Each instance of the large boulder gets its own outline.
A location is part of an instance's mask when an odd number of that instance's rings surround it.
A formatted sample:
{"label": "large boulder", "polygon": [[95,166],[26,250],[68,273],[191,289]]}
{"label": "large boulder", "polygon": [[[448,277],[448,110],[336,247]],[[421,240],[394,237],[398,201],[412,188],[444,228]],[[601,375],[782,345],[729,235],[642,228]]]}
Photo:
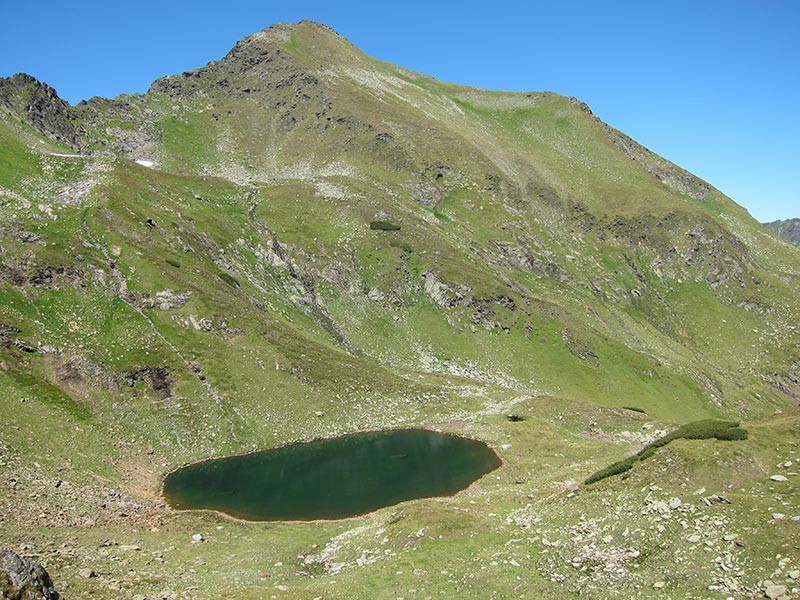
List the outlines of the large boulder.
{"label": "large boulder", "polygon": [[3,549],[0,553],[0,598],[12,600],[58,600],[62,597],[55,590],[52,580],[47,572],[39,563],[28,560],[19,556],[11,550]]}

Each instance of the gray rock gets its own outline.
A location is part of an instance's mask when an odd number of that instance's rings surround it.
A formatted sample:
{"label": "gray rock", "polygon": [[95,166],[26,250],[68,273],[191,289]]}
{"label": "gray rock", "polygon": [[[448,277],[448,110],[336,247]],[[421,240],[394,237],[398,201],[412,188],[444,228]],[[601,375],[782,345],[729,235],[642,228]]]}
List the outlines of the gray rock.
{"label": "gray rock", "polygon": [[435,272],[427,271],[422,274],[425,280],[424,285],[424,291],[431,299],[435,304],[442,308],[454,307],[463,301],[464,295],[461,291],[453,288],[441,281]]}
{"label": "gray rock", "polygon": [[154,299],[148,296],[143,296],[140,302],[142,307],[147,308],[156,308],[163,311],[167,311],[184,306],[191,295],[191,291],[187,291],[180,293],[176,293],[169,289],[156,292]]}
{"label": "gray rock", "polygon": [[55,591],[53,582],[46,570],[37,562],[30,561],[19,556],[11,550],[3,549],[0,553],[0,589],[2,596],[22,600],[58,600],[62,597]]}
{"label": "gray rock", "polygon": [[766,587],[765,592],[764,591],[766,597],[775,600],[783,596],[786,592],[786,586],[780,585],[771,585]]}
{"label": "gray rock", "polygon": [[95,572],[95,571],[90,568],[82,568],[78,573],[79,576],[83,578],[92,578],[97,576]]}
{"label": "gray rock", "polygon": [[661,500],[653,502],[650,508],[650,511],[658,514],[664,516],[670,515],[671,509],[668,503]]}
{"label": "gray rock", "polygon": [[710,505],[719,503],[723,503],[730,504],[730,500],[723,496],[715,494],[707,497],[702,497],[701,499],[706,505]]}
{"label": "gray rock", "polygon": [[777,475],[772,475],[770,478],[772,481],[783,482],[787,481],[787,477],[784,476],[779,474],[775,474]]}

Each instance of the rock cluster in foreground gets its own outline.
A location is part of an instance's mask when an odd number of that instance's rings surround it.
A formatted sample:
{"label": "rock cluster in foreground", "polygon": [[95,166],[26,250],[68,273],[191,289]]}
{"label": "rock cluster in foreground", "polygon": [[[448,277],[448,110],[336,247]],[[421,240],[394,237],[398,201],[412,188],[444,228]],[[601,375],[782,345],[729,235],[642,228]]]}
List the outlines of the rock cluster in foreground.
{"label": "rock cluster in foreground", "polygon": [[3,549],[0,553],[0,590],[2,597],[14,600],[59,600],[61,597],[54,587],[52,580],[47,572],[39,563],[28,560],[19,556],[11,550]]}

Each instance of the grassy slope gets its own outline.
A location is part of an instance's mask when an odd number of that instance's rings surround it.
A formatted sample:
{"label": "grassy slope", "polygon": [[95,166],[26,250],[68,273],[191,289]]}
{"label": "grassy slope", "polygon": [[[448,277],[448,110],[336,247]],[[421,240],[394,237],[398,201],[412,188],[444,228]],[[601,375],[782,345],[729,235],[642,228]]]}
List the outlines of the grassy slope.
{"label": "grassy slope", "polygon": [[[665,427],[709,416],[759,417],[790,403],[763,379],[797,361],[797,257],[714,190],[703,202],[677,196],[613,148],[600,124],[565,98],[540,94],[531,99],[448,86],[368,59],[326,32],[304,23],[286,43],[286,50],[335,94],[331,127],[262,128],[263,110],[257,101],[219,100],[215,109],[174,115],[165,97],[136,99],[162,109],[161,172],[122,160],[48,157],[16,123],[0,120],[3,153],[0,185],[16,194],[3,204],[3,268],[26,279],[22,286],[7,278],[1,284],[0,322],[20,329],[0,351],[3,468],[20,483],[3,491],[3,543],[30,543],[73,597],[181,591],[188,597],[263,597],[265,587],[288,585],[287,597],[393,597],[418,594],[469,597],[562,597],[581,588],[601,597],[644,592],[679,555],[694,566],[666,578],[674,598],[714,585],[718,568],[687,550],[680,522],[649,511],[652,497],[681,497],[715,536],[711,547],[723,552],[722,528],[748,538],[747,546],[726,549],[747,565],[742,585],[754,586],[777,567],[769,561],[795,533],[796,521],[780,521],[782,536],[770,536],[764,523],[780,504],[797,507],[797,478],[777,487],[765,478],[778,461],[797,459],[797,410],[747,426],[752,435],[745,443],[677,442],[642,464],[624,483],[608,481],[574,495],[574,484],[636,446],[647,423]],[[508,465],[457,498],[411,502],[343,523],[244,525],[198,514],[173,514],[154,504],[160,476],[172,467],[202,457],[371,427],[444,425],[500,446]],[[696,241],[689,234],[700,222],[712,250],[733,256],[737,238],[750,254],[745,284],[708,285],[708,265],[668,259],[670,243],[682,259]],[[588,542],[607,549],[635,547],[641,557],[623,561],[628,576],[570,563]],[[465,298],[444,309],[424,291],[428,271]],[[119,298],[113,270],[83,229],[83,222],[137,296],[139,312]],[[161,311],[140,301],[165,289],[191,293],[183,306]],[[413,198],[421,173],[441,199],[428,208]],[[158,394],[145,369],[166,367],[172,394]],[[693,490],[733,495],[731,508],[703,505]],[[111,487],[141,508],[108,509]],[[249,178],[227,181],[218,165],[244,165]],[[376,217],[402,224],[395,233],[368,229]],[[320,56],[335,56],[342,73],[323,72]],[[537,261],[520,261],[500,247],[529,250]],[[48,540],[67,539],[73,553],[59,555]],[[87,563],[102,575],[85,581],[75,575]],[[64,268],[48,281],[34,276],[44,266]],[[109,537],[142,550],[98,547]],[[17,230],[39,235],[47,244],[20,240]],[[22,352],[12,340],[44,348],[36,354]],[[297,116],[312,120],[313,107],[299,107]],[[504,419],[512,411],[527,418],[516,424]],[[607,566],[600,554],[582,565]],[[65,187],[72,202],[52,200]],[[586,520],[594,524],[584,534],[573,529]],[[379,133],[389,133],[394,143],[375,142]],[[619,539],[626,526],[635,531],[630,541]],[[198,364],[211,390],[191,370]],[[616,407],[642,407],[650,417]],[[92,516],[96,526],[71,527]],[[603,505],[622,494],[617,510]],[[200,530],[209,542],[189,543]],[[212,117],[237,109],[238,118]]]}

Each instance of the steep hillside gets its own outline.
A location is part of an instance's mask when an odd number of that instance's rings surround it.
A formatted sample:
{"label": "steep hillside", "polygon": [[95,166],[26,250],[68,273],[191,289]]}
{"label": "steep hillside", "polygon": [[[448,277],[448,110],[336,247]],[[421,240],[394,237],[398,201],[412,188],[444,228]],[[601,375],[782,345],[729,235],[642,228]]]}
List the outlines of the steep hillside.
{"label": "steep hillside", "polygon": [[[23,75],[0,81],[0,468],[7,486],[0,488],[0,545],[24,544],[75,597],[263,597],[266,588],[287,597],[395,598],[399,596],[542,597],[672,594],[747,594],[800,568],[785,542],[800,534],[796,512],[800,382],[800,250],[784,244],[719,191],[598,120],[584,103],[554,94],[493,92],[449,84],[369,58],[325,26],[306,22],[272,27],[241,40],[225,58],[193,71],[156,80],[146,94],[67,105],[49,87]],[[359,430],[402,426],[439,427],[481,438],[499,450],[506,465],[454,498],[413,501],[354,520],[305,524],[240,524],[213,515],[170,511],[158,497],[163,474],[189,461]],[[742,419],[751,436],[741,442],[680,440],[662,449],[627,476],[588,487],[576,483],[676,426],[704,418]],[[786,481],[769,480],[779,461]],[[87,565],[100,577],[76,576]],[[207,541],[190,543],[199,530]]]}

